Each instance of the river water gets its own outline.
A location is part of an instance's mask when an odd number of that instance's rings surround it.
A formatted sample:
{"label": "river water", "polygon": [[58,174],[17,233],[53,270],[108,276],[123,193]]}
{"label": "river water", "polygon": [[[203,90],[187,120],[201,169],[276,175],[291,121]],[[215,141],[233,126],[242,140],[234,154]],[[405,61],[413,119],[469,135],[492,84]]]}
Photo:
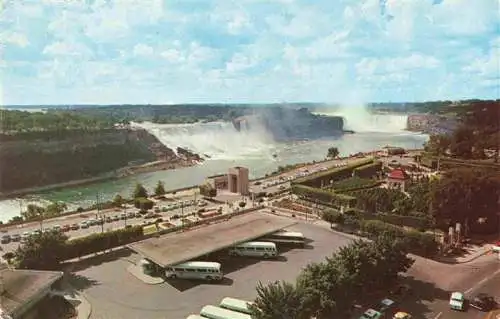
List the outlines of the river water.
{"label": "river water", "polygon": [[235,132],[230,123],[215,123],[179,125],[140,124],[155,135],[166,145],[170,147],[180,146],[187,147],[195,152],[209,156],[205,162],[197,166],[173,170],[152,172],[109,181],[34,194],[23,199],[13,199],[0,201],[0,220],[6,221],[21,212],[29,202],[64,201],[72,208],[94,204],[98,195],[101,200],[109,200],[117,194],[129,197],[136,182],[144,184],[150,191],[159,180],[164,182],[167,190],[169,190],[200,184],[207,176],[226,172],[228,168],[235,166],[249,167],[251,178],[259,177],[276,170],[277,166],[324,159],[328,148],[333,146],[338,148],[342,156],[359,152],[375,150],[388,145],[409,148],[420,148],[428,139],[427,135],[404,131],[407,117],[399,115],[380,115],[368,117],[364,114],[362,119],[358,116],[347,117],[347,128],[358,132],[354,134],[347,134],[340,137],[296,142],[280,143],[273,142],[264,132],[248,132],[241,134]]}

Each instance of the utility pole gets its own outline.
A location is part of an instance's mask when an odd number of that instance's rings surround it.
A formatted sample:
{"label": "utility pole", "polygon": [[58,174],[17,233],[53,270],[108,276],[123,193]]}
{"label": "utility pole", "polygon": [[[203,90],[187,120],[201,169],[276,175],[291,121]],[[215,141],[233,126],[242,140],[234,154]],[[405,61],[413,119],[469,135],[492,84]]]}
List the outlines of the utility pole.
{"label": "utility pole", "polygon": [[100,205],[100,201],[99,192],[96,193],[96,198],[97,212],[96,216],[98,216],[98,222],[100,223],[101,227],[101,232],[104,232],[104,220],[101,212]]}
{"label": "utility pole", "polygon": [[182,224],[181,229],[184,230],[184,203],[185,202],[181,201],[181,222]]}
{"label": "utility pole", "polygon": [[127,221],[128,217],[127,212],[127,207],[125,202],[124,207],[124,211],[125,217],[124,222],[125,228],[127,225]]}

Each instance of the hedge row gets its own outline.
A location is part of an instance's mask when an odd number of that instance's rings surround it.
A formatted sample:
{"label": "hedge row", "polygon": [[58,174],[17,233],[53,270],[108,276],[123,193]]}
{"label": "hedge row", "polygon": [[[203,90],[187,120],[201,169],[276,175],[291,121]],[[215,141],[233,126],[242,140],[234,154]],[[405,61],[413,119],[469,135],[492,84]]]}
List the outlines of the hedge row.
{"label": "hedge row", "polygon": [[304,198],[310,201],[317,202],[324,205],[336,207],[345,206],[350,207],[355,206],[356,202],[356,198],[351,196],[341,194],[337,194],[330,191],[320,189],[302,185],[293,184],[291,187],[292,193],[300,197],[300,198]]}
{"label": "hedge row", "polygon": [[432,221],[427,218],[412,216],[408,216],[392,214],[378,213],[373,216],[379,220],[390,224],[409,227],[421,230],[424,230],[432,228]]}
{"label": "hedge row", "polygon": [[364,220],[360,222],[360,230],[364,233],[366,237],[373,239],[382,234],[389,234],[405,242],[410,252],[415,254],[426,257],[434,256],[438,250],[438,244],[433,235],[413,230],[406,230],[400,227],[377,220]]}
{"label": "hedge row", "polygon": [[382,181],[367,179],[356,177],[351,177],[353,178],[346,179],[333,184],[333,189],[336,193],[340,193],[354,191],[359,190],[376,187],[382,183]]}
{"label": "hedge row", "polygon": [[376,174],[382,170],[382,162],[378,161],[377,161],[376,162],[368,164],[355,168],[353,172],[353,176],[359,177],[362,178],[370,178],[376,175]]}
{"label": "hedge row", "polygon": [[338,168],[334,168],[323,172],[319,172],[306,177],[300,178],[294,181],[293,184],[299,184],[314,187],[320,187],[329,185],[331,181],[336,181],[351,177],[354,169],[358,167],[373,163],[375,161],[371,158],[367,159],[358,160],[346,166]]}
{"label": "hedge row", "polygon": [[362,216],[357,212],[352,211],[352,212],[342,214],[333,210],[323,212],[322,219],[332,224],[337,224],[360,230],[363,236],[373,239],[383,234],[388,234],[404,241],[410,252],[427,258],[436,254],[438,250],[438,244],[433,235],[413,230],[406,230],[401,227],[384,222],[380,220],[364,220]]}
{"label": "hedge row", "polygon": [[71,259],[102,251],[127,244],[137,241],[143,237],[143,226],[132,226],[132,227],[100,233],[94,233],[88,236],[77,238],[67,241],[65,255],[65,259]]}

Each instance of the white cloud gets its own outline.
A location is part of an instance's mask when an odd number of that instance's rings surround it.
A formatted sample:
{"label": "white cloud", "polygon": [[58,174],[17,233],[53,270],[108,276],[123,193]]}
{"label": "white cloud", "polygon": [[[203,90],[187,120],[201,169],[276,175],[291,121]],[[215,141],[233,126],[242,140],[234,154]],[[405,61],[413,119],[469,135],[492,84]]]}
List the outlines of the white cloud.
{"label": "white cloud", "polygon": [[0,34],[0,44],[5,45],[9,45],[9,44],[24,48],[25,47],[29,45],[29,41],[26,35],[20,33],[14,32],[3,32],[1,33]]}
{"label": "white cloud", "polygon": [[153,55],[154,51],[154,50],[151,46],[143,44],[136,44],[133,49],[133,55],[138,56],[149,56]]}
{"label": "white cloud", "polygon": [[287,0],[270,0],[212,1],[198,0],[165,2],[161,0],[95,0],[90,4],[86,1],[39,0],[24,4],[14,1],[8,2],[1,17],[2,69],[8,100],[16,103],[45,101],[74,103],[73,98],[101,91],[103,100],[120,102],[127,97],[142,102],[146,99],[165,100],[178,102],[191,101],[193,96],[209,101],[228,100],[352,100],[353,95],[376,100],[392,100],[473,97],[491,97],[498,93],[494,89],[499,73],[498,0],[444,0],[436,4],[431,0],[321,0],[310,2]]}
{"label": "white cloud", "polygon": [[256,61],[252,58],[247,56],[240,53],[236,53],[232,58],[226,65],[226,69],[229,73],[233,73],[242,71],[252,67],[256,65]]}
{"label": "white cloud", "polygon": [[92,51],[89,48],[82,44],[73,42],[65,42],[57,41],[46,46],[43,50],[43,54],[54,56],[62,56],[83,58],[87,58],[93,55]]}

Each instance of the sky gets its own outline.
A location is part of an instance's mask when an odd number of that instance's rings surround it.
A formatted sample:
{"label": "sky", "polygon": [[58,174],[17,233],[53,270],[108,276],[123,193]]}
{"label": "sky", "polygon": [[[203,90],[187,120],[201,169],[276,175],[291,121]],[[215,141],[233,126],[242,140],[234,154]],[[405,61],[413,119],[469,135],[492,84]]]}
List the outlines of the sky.
{"label": "sky", "polygon": [[350,103],[440,100],[457,100],[467,98],[499,98],[500,82],[500,0],[129,0],[0,0],[0,105],[85,104],[251,103],[286,102],[331,102]]}

